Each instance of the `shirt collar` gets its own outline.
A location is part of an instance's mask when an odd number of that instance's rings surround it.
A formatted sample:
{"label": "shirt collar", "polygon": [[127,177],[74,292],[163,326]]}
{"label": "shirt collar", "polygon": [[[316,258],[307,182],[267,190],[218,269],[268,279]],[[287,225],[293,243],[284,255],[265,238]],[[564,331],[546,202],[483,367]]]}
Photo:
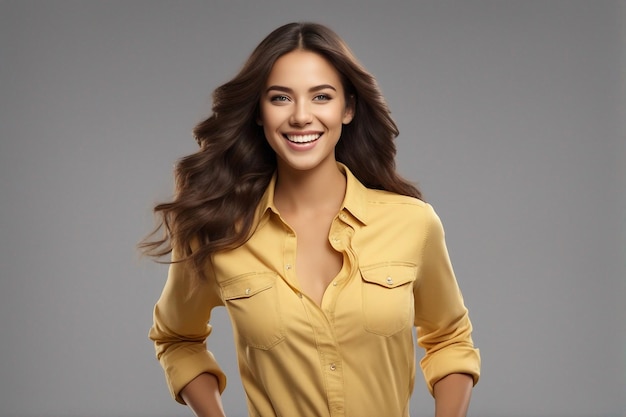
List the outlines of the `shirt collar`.
{"label": "shirt collar", "polygon": [[[367,189],[352,173],[347,166],[337,161],[338,168],[346,176],[346,191],[343,203],[340,211],[347,211],[358,221],[363,224],[367,224]],[[280,214],[274,204],[274,197],[277,175],[276,171],[272,177],[270,182],[257,207],[257,215],[259,219],[269,211]]]}

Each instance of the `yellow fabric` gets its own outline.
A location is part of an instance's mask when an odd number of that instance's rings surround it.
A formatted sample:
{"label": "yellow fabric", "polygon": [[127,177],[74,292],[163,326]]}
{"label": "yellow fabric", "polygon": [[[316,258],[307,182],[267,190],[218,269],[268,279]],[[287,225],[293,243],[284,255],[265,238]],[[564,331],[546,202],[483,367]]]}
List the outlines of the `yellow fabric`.
{"label": "yellow fabric", "polygon": [[344,267],[326,291],[320,306],[300,292],[295,269],[296,235],[280,216],[273,203],[274,177],[258,207],[258,227],[249,241],[238,249],[216,254],[206,269],[208,281],[191,291],[193,283],[183,264],[172,264],[164,290],[154,309],[154,324],[150,332],[173,397],[180,402],[179,391],[193,378],[203,372],[213,373],[218,377],[222,391],[227,381],[213,356],[206,349],[205,340],[212,330],[209,323],[211,309],[224,304],[232,320],[241,377],[246,393],[250,416],[407,417],[415,374],[415,349],[412,323],[416,326],[418,344],[426,350],[421,365],[429,390],[441,378],[451,373],[467,373],[478,381],[481,358],[471,339],[471,324],[448,257],[442,225],[431,206],[417,199],[365,188],[344,165],[340,165],[347,178],[347,189],[343,206],[331,226],[329,237],[332,246],[344,255]]}

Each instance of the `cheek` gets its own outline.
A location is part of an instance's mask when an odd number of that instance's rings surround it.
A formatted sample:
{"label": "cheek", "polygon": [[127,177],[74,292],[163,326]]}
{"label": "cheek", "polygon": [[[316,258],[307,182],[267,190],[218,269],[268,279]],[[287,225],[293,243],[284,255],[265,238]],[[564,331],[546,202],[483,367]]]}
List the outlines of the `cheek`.
{"label": "cheek", "polygon": [[280,141],[279,134],[282,124],[276,120],[276,118],[271,116],[273,114],[264,113],[260,120],[261,121],[265,140],[275,152],[277,150],[277,146]]}
{"label": "cheek", "polygon": [[258,121],[263,125],[265,130],[278,127],[283,123],[285,117],[282,113],[281,109],[276,107],[263,106],[260,108],[261,114]]}
{"label": "cheek", "polygon": [[275,137],[276,137],[275,129],[271,128],[273,127],[266,124],[263,125],[263,130],[265,138],[265,140],[269,143],[272,148],[274,148]]}
{"label": "cheek", "polygon": [[345,112],[343,108],[337,107],[335,108],[330,108],[324,109],[324,111],[320,113],[318,117],[329,127],[335,127],[338,125],[342,125],[345,116]]}

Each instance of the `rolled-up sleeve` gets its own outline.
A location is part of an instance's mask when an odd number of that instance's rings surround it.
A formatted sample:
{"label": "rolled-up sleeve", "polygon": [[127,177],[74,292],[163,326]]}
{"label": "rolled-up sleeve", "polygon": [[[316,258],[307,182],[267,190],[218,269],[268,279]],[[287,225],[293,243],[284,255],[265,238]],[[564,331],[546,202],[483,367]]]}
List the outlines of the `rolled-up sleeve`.
{"label": "rolled-up sleeve", "polygon": [[427,219],[428,225],[423,250],[423,263],[414,289],[415,303],[415,321],[418,343],[426,352],[420,363],[428,387],[432,395],[435,383],[447,375],[454,373],[462,373],[471,375],[476,385],[480,375],[480,356],[472,341],[472,325],[454,274],[446,246],[443,227],[439,218],[431,206],[427,205],[428,214]]}
{"label": "rolled-up sleeve", "polygon": [[[206,281],[198,281],[191,274],[185,262],[170,264],[167,281],[161,295],[154,308],[153,325],[149,332],[149,337],[154,343],[157,358],[164,370],[168,387],[173,398],[180,403],[185,404],[179,393],[189,382],[202,373],[211,373],[218,378],[220,392],[224,391],[226,384],[226,378],[212,353],[207,350],[206,341],[211,332],[212,328],[209,322],[212,308],[222,304],[216,282],[209,276]],[[176,260],[176,255],[171,259]]]}

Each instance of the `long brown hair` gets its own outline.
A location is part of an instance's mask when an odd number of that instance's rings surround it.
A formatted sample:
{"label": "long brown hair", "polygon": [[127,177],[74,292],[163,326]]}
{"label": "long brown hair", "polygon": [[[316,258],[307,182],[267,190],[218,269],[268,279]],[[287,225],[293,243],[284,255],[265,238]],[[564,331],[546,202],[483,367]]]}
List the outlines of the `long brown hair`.
{"label": "long brown hair", "polygon": [[[344,126],[341,137],[336,147],[336,159],[347,166],[366,187],[421,198],[420,191],[397,174],[395,167],[396,148],[393,140],[399,133],[374,77],[363,68],[341,38],[326,26],[313,23],[290,23],[275,29],[257,46],[240,71],[233,79],[214,90],[212,114],[194,128],[194,134],[201,150],[178,161],[175,171],[176,192],[172,201],[156,205],[154,212],[161,218],[158,226],[139,246],[145,254],[155,257],[163,256],[174,250],[191,263],[198,276],[204,279],[203,268],[210,255],[218,251],[232,249],[244,244],[253,230],[256,207],[276,168],[276,157],[264,137],[263,129],[257,123],[261,93],[275,61],[284,54],[299,49],[315,52],[326,58],[340,73],[346,94],[355,105],[355,115],[350,124]],[[160,229],[164,232],[162,238],[153,238]]]}

